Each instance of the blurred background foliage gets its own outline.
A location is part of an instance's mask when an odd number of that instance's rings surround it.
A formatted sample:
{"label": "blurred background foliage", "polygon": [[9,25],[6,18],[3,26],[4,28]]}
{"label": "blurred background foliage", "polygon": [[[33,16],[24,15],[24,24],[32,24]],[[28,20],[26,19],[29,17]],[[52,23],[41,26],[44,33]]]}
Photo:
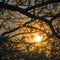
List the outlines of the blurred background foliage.
{"label": "blurred background foliage", "polygon": [[[54,33],[51,30],[49,25],[47,24],[49,23],[47,23],[42,20],[38,19],[30,18],[18,12],[10,10],[5,10],[7,9],[0,8],[0,60],[18,60],[22,58],[24,58],[26,60],[47,60],[45,59],[51,60],[60,59],[60,39],[59,39],[51,33]],[[20,8],[27,9],[30,14],[33,14],[40,17],[44,18],[49,21],[53,21],[51,22],[55,31],[59,36],[60,34],[60,17],[56,17],[54,20],[54,16],[58,14],[59,12],[60,14],[60,3],[54,3],[48,4],[50,3],[40,6],[42,7],[39,7],[29,10],[29,8],[38,4],[44,4],[42,3],[46,2],[50,0],[0,0],[0,2],[3,2],[4,4],[8,4],[20,7]],[[34,42],[33,39],[34,36],[37,35],[37,34],[43,37],[42,41],[38,43]]]}

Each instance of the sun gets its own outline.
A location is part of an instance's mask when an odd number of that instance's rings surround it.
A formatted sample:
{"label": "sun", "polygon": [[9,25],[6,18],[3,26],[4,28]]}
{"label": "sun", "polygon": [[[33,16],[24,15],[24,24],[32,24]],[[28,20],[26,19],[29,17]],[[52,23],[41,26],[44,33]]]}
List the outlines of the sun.
{"label": "sun", "polygon": [[34,37],[34,42],[41,42],[42,41],[42,37],[37,35],[37,36]]}

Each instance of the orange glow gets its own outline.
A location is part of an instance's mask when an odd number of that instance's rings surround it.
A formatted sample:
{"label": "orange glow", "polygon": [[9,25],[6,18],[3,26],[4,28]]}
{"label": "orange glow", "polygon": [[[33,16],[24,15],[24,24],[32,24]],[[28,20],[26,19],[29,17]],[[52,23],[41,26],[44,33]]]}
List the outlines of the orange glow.
{"label": "orange glow", "polygon": [[37,42],[41,42],[42,41],[42,37],[37,35],[37,36],[34,37],[34,41]]}

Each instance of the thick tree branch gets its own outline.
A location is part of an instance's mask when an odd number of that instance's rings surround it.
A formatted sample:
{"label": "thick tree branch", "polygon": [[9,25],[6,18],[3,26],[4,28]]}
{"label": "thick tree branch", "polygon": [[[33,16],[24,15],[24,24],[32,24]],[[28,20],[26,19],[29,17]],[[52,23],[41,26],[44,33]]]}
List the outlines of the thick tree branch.
{"label": "thick tree branch", "polygon": [[[40,19],[42,21],[46,22],[50,27],[53,33],[56,37],[60,39],[60,37],[55,31],[53,26],[52,25],[51,21],[53,20],[54,20],[56,16],[54,16],[52,20],[50,21],[49,21],[43,17],[37,16],[33,14],[28,13],[28,10],[35,9],[33,8],[39,7],[44,5],[53,3],[60,2],[60,0],[54,0],[52,1],[48,1],[41,4],[39,4],[35,6],[33,6],[28,9],[23,9],[19,7],[7,4],[1,3],[0,4],[0,8],[2,8],[15,11],[19,12],[29,17],[30,18]],[[19,28],[15,28],[14,30],[7,32],[6,32],[1,35],[4,35],[15,31],[21,27],[17,27]],[[60,14],[57,15],[60,16]]]}
{"label": "thick tree branch", "polygon": [[45,22],[48,22],[48,20],[43,17],[37,16],[36,16],[33,14],[28,13],[28,11],[26,11],[26,10],[19,7],[7,4],[1,3],[0,4],[0,8],[4,8],[4,9],[16,11],[21,13],[29,17],[30,18],[40,19]]}
{"label": "thick tree branch", "polygon": [[53,26],[51,22],[48,22],[48,24],[52,32],[52,36],[53,34],[56,38],[60,39],[60,35],[58,35]]}

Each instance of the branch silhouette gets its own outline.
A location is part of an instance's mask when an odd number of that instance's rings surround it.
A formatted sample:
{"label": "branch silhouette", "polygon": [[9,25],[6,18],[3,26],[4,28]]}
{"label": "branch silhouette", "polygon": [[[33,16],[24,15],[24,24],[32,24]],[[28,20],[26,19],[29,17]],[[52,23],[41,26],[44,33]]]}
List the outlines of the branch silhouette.
{"label": "branch silhouette", "polygon": [[[7,4],[0,2],[0,8],[3,8],[9,10],[16,11],[21,13],[29,17],[29,18],[40,19],[42,21],[46,22],[49,26],[51,30],[53,35],[59,39],[60,39],[60,35],[57,34],[52,24],[52,21],[55,19],[57,19],[55,18],[60,16],[60,13],[54,16],[53,17],[51,21],[47,20],[49,19],[44,18],[44,16],[37,16],[33,14],[30,14],[28,11],[35,8],[43,6],[49,4],[53,3],[60,2],[60,0],[52,0],[54,1],[50,1],[44,2],[40,4],[38,4],[34,6],[30,7],[27,9],[23,9],[19,7]],[[18,27],[8,32],[4,32],[2,35],[8,34],[13,32],[20,28],[21,27]]]}
{"label": "branch silhouette", "polygon": [[51,0],[38,4],[35,5],[26,9],[28,11],[35,8],[43,6],[49,4],[55,3],[59,3],[60,1],[60,0],[52,0],[50,1]]}

